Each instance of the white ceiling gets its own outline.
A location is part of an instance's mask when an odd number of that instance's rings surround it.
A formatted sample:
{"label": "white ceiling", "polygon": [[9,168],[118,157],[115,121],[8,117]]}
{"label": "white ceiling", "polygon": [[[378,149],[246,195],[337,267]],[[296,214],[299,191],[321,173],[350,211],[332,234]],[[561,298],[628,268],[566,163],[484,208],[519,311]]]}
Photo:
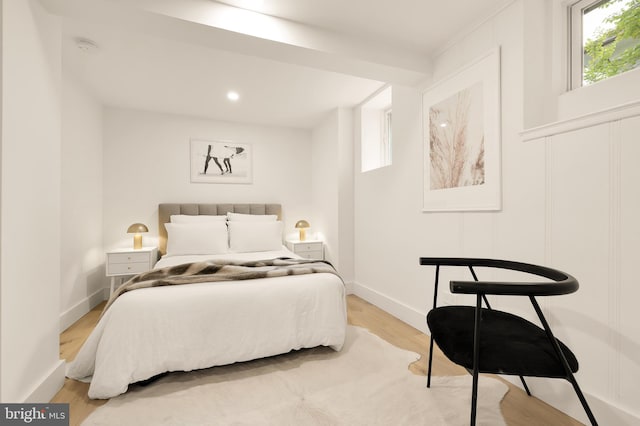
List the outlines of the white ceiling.
{"label": "white ceiling", "polygon": [[474,25],[488,18],[505,5],[511,3],[511,0],[217,0],[217,2],[243,8],[254,6],[254,9],[266,14],[332,31],[347,37],[359,38],[375,43],[385,43],[408,50],[428,55],[438,50],[459,34],[464,33]]}
{"label": "white ceiling", "polygon": [[[497,11],[512,0],[297,0],[264,0],[262,5],[254,8],[264,14],[243,10],[248,0],[39,0],[49,11],[63,16],[63,70],[78,79],[105,105],[150,110],[230,121],[311,129],[332,109],[339,106],[354,107],[385,83],[415,84],[429,76],[430,57],[463,32]],[[77,48],[75,40],[80,37],[90,39],[98,45],[98,50],[87,52]],[[226,99],[228,89],[240,93],[240,101],[233,103]]]}

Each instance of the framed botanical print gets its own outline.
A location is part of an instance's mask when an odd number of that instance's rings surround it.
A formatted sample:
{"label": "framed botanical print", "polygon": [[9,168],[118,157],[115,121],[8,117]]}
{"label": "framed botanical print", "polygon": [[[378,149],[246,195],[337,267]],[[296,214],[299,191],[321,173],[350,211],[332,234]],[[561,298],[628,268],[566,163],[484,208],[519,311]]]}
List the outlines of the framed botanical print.
{"label": "framed botanical print", "polygon": [[423,211],[501,210],[501,166],[500,56],[498,47],[482,58],[430,88],[423,96],[424,162],[424,178]]}

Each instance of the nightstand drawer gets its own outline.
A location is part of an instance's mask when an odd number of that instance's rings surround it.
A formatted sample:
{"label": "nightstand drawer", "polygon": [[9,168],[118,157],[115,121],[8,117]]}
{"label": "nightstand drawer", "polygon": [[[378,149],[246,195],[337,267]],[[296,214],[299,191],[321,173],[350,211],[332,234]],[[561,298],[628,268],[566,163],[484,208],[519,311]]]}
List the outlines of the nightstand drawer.
{"label": "nightstand drawer", "polygon": [[295,246],[295,252],[298,254],[302,255],[302,253],[311,252],[321,252],[322,250],[322,242],[314,242],[312,243],[296,243]]}
{"label": "nightstand drawer", "polygon": [[148,260],[144,262],[118,263],[109,263],[107,266],[107,275],[117,275],[132,274],[136,274],[148,271],[150,267]]}
{"label": "nightstand drawer", "polygon": [[324,260],[324,243],[321,241],[304,241],[288,240],[286,242],[287,248],[297,255],[303,258],[309,259],[313,259]]}
{"label": "nightstand drawer", "polygon": [[296,252],[300,257],[308,259],[317,259],[322,260],[323,258],[323,251],[321,250],[312,250],[308,251],[300,251]]}
{"label": "nightstand drawer", "polygon": [[143,252],[139,253],[108,253],[108,264],[121,264],[142,262],[148,265],[150,257],[150,252]]}
{"label": "nightstand drawer", "polygon": [[116,249],[107,253],[106,260],[106,275],[111,277],[110,290],[110,294],[114,293],[116,277],[122,277],[130,275],[135,275],[146,272],[152,269],[156,262],[157,258],[157,248],[153,247],[144,247],[141,249]]}

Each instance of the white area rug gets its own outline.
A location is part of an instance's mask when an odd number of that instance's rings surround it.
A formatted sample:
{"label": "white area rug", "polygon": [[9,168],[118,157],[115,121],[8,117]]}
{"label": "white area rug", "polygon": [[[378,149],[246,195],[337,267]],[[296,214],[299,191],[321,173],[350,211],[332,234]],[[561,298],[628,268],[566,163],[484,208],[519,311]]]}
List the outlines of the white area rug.
{"label": "white area rug", "polygon": [[[346,345],[340,353],[326,348],[299,351],[276,357],[186,373],[172,373],[146,387],[131,386],[129,391],[94,411],[82,425],[296,425],[368,425],[468,425],[470,412],[471,376],[433,377],[431,389],[426,388],[426,377],[415,375],[408,370],[408,364],[420,358],[417,354],[399,349],[364,329],[349,325]],[[478,425],[505,425],[499,405],[508,387],[496,379],[481,378],[479,392]]]}

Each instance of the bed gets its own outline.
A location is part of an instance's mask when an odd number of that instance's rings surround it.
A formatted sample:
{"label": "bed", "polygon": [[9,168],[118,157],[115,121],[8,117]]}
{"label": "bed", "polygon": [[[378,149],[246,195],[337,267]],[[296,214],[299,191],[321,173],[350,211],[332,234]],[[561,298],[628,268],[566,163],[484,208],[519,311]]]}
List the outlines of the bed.
{"label": "bed", "polygon": [[[122,293],[113,299],[74,360],[67,365],[67,377],[91,382],[87,396],[93,399],[111,398],[127,391],[129,384],[147,380],[162,373],[174,371],[189,371],[276,355],[303,348],[327,346],[340,351],[344,342],[347,322],[344,284],[338,274],[322,272],[236,280],[208,281],[208,274],[198,282],[144,287]],[[129,282],[119,289],[114,296],[126,286],[159,281],[148,278],[182,268],[185,263],[196,262],[189,266],[225,263],[235,264],[283,258],[299,258],[282,245],[281,207],[276,204],[159,204],[159,252],[162,256],[148,277],[140,275],[138,284]],[[227,230],[226,251],[221,241],[223,229]],[[189,225],[202,219],[207,225]]]}

